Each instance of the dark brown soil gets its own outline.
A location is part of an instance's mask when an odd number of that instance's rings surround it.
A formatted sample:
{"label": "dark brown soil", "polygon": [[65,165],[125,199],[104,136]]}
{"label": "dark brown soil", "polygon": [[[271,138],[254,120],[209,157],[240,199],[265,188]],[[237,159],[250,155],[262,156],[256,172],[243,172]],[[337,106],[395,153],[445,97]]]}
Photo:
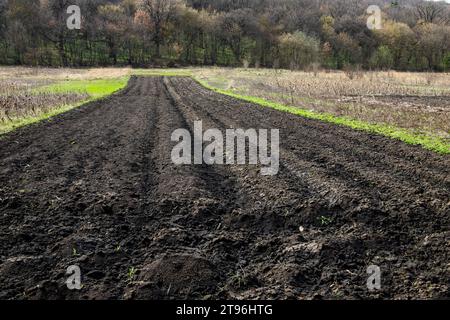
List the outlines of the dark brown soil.
{"label": "dark brown soil", "polygon": [[[450,298],[450,158],[393,140],[307,119],[246,103],[208,91],[188,78],[132,78],[125,90],[104,100],[92,103],[42,123],[18,130],[0,139],[0,299],[191,299],[246,298],[253,299],[356,298]],[[178,128],[192,129],[194,120],[203,120],[203,128],[279,128],[281,132],[281,167],[278,176],[260,176],[258,166],[174,166],[169,156],[175,143],[170,142],[171,133]],[[66,268],[71,265],[79,265],[82,272],[82,291],[71,291],[66,288]],[[382,273],[382,289],[372,293],[366,288],[367,267],[374,264],[380,266]]]}

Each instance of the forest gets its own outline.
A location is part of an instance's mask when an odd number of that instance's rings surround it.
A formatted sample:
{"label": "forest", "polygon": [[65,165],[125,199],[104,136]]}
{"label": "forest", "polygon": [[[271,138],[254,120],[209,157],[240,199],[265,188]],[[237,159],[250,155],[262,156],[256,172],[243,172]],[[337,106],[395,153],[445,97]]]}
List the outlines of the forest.
{"label": "forest", "polygon": [[[302,70],[329,69],[352,69],[418,71],[450,71],[450,3],[415,0],[386,1],[382,0],[109,0],[0,0],[0,65],[13,65],[83,67],[94,66],[173,67],[192,65],[280,68]],[[368,14],[367,9],[371,4],[381,7],[382,27],[373,31],[367,27]],[[72,30],[67,27],[67,8],[71,5],[78,5],[81,13],[81,28]]]}

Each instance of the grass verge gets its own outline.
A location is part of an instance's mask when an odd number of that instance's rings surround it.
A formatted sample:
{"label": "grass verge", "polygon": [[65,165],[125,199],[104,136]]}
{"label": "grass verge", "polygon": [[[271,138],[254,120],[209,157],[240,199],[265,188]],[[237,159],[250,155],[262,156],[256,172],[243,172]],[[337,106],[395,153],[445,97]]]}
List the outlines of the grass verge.
{"label": "grass verge", "polygon": [[450,154],[450,144],[442,138],[422,133],[416,133],[409,130],[385,124],[374,124],[363,121],[340,116],[335,116],[331,114],[311,111],[266,100],[262,98],[251,96],[238,94],[230,90],[221,89],[211,86],[206,81],[194,78],[193,79],[206,88],[215,92],[233,97],[244,101],[253,103],[281,111],[290,113],[307,118],[345,126],[355,129],[377,134],[400,140],[408,144],[415,145],[419,145],[428,150],[443,154]]}
{"label": "grass verge", "polygon": [[34,89],[32,92],[35,94],[44,93],[52,93],[56,94],[61,93],[84,92],[88,94],[89,98],[74,104],[58,106],[48,112],[40,113],[35,116],[18,119],[0,124],[0,135],[14,130],[21,127],[44,120],[65,112],[89,102],[106,97],[124,88],[128,84],[129,77],[123,77],[115,79],[83,80],[72,80],[59,82],[46,86]]}
{"label": "grass verge", "polygon": [[92,99],[101,98],[111,94],[123,88],[127,83],[130,77],[120,77],[122,78],[110,79],[82,80],[72,80],[57,82],[53,84],[37,88],[33,92],[37,94],[42,93],[52,93],[56,94],[61,93],[74,93],[72,92],[87,93]]}

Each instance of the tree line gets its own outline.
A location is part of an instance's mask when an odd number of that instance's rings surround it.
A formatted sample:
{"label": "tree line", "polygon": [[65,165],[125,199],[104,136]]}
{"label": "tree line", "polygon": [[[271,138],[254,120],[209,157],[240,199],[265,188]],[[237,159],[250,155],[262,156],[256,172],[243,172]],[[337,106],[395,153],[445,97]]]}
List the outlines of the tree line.
{"label": "tree line", "polygon": [[[0,64],[9,65],[54,66],[96,66],[127,65],[144,67],[157,66],[207,65],[307,69],[323,68],[338,69],[350,68],[446,71],[450,69],[450,3],[416,0],[391,1],[383,0],[109,0],[0,0]],[[81,10],[81,30],[70,30],[67,26],[67,8],[71,5],[78,5]],[[381,8],[382,29],[372,30],[367,27],[369,5],[377,5]]]}

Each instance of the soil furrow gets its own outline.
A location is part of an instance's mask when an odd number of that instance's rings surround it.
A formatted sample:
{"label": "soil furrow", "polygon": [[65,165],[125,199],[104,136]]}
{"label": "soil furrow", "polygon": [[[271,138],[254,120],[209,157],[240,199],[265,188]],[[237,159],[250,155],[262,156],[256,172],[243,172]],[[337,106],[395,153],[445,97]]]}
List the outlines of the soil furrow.
{"label": "soil furrow", "polygon": [[[52,119],[5,135],[0,140],[0,272],[1,299],[45,299],[185,299],[246,298],[250,299],[317,298],[448,298],[450,278],[449,158],[395,141],[259,107],[209,91],[188,78],[133,77],[125,89],[109,98],[88,104]],[[171,159],[172,147],[171,134],[177,129],[187,129],[192,136],[195,120],[203,120],[203,129],[216,128],[223,132],[230,128],[281,129],[281,148],[280,171],[277,176],[261,176],[261,165],[174,165]],[[373,264],[379,265],[383,275],[383,288],[376,293],[366,290],[367,267]],[[81,267],[83,290],[67,290],[65,269],[71,264]]]}
{"label": "soil furrow", "polygon": [[[400,166],[400,173],[406,169],[411,170],[416,170],[416,175],[429,170],[428,177],[438,174],[446,173],[448,178],[449,171],[444,157],[427,157],[426,154],[434,154],[430,152],[425,152],[418,147],[412,147],[404,144],[398,145],[396,141],[378,136],[365,134],[361,135],[356,131],[345,128],[335,128],[335,130],[329,130],[329,124],[301,118],[294,115],[286,114],[282,118],[288,118],[297,122],[305,129],[300,131],[290,130],[288,137],[294,137],[299,141],[304,141],[315,142],[309,138],[315,136],[323,136],[322,147],[326,147],[331,149],[335,152],[339,152],[344,145],[347,151],[351,150],[360,156],[356,159],[358,162],[370,160],[382,163],[384,162]],[[265,123],[269,113],[277,112],[269,109],[261,112],[261,107],[257,106],[226,96],[220,96],[206,89],[188,78],[180,78],[176,80],[182,83],[191,89],[185,92],[192,94],[192,92],[202,92],[198,96],[202,99],[209,99],[209,102],[215,105],[221,105],[224,110],[228,108],[246,108],[251,107],[248,112],[253,120],[261,123]],[[420,150],[415,154],[411,154],[411,148]],[[420,163],[421,161],[424,165],[420,167],[410,165]],[[192,86],[196,87],[196,91],[192,90]],[[346,140],[344,143],[339,140]]]}
{"label": "soil furrow", "polygon": [[[312,146],[296,146],[295,141],[311,141],[310,137],[306,138],[292,137],[285,134],[283,141],[285,147],[290,149],[295,155],[294,159],[298,157],[311,163],[311,167],[319,167],[329,175],[329,180],[336,178],[356,189],[364,188],[365,192],[373,195],[375,190],[380,190],[379,195],[388,194],[391,190],[403,189],[414,194],[423,196],[424,190],[432,193],[431,198],[435,199],[439,197],[445,203],[449,195],[444,191],[449,189],[450,182],[448,168],[438,175],[427,176],[427,179],[417,174],[419,170],[409,166],[396,167],[388,164],[385,159],[375,158],[365,152],[361,153],[357,148],[352,149],[339,147],[339,149],[334,148],[332,153],[325,148],[337,139],[326,139],[320,140],[322,147],[319,143],[309,142]],[[251,127],[257,124],[264,126],[273,126],[277,123],[270,124],[271,117],[266,116],[263,120],[252,117],[245,118],[245,122],[240,118],[229,117],[226,113],[234,107],[230,105],[212,105],[208,108],[209,103],[203,108],[202,112],[211,114],[222,119],[237,119],[231,124],[240,126],[245,125]],[[182,86],[184,98],[194,98],[191,93]],[[195,99],[200,100],[204,96],[196,94]],[[445,188],[435,188],[436,184]],[[183,79],[183,83],[192,80]],[[247,119],[252,119],[250,124]],[[224,115],[223,110],[227,110]],[[420,179],[420,184],[416,182]],[[255,109],[247,106],[246,108]]]}

